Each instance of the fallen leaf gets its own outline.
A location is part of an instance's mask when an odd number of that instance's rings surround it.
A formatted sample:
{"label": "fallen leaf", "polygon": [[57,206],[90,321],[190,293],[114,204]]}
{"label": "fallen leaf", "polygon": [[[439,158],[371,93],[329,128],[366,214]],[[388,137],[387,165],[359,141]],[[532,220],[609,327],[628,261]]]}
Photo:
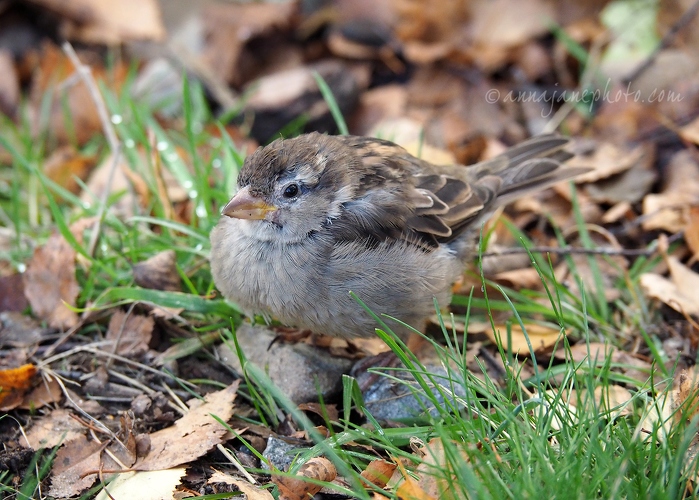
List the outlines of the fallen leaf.
{"label": "fallen leaf", "polygon": [[96,160],[94,156],[81,154],[73,146],[63,146],[53,151],[44,161],[43,170],[47,177],[60,186],[68,190],[74,194],[78,194],[82,189],[76,178],[82,181],[86,180],[90,171],[94,168]]}
{"label": "fallen leaf", "polygon": [[[78,145],[85,144],[94,134],[102,132],[102,124],[94,102],[88,89],[83,81],[79,79],[71,80],[71,85],[62,85],[65,80],[74,75],[76,70],[72,63],[58,46],[44,38],[39,54],[30,53],[25,64],[36,69],[29,94],[28,112],[33,131],[38,134],[45,130],[39,127],[45,127],[59,144],[73,144],[76,140]],[[78,53],[82,63],[89,66],[96,81],[108,81],[111,88],[119,90],[129,72],[128,63],[122,60],[114,61],[109,70],[104,67],[103,61],[98,54],[84,51]],[[46,95],[55,94],[47,110]]]}
{"label": "fallen leaf", "polygon": [[424,491],[418,482],[409,475],[402,464],[398,461],[397,465],[404,480],[396,490],[396,494],[400,500],[438,500],[437,497],[429,495]]}
{"label": "fallen leaf", "polygon": [[53,497],[62,498],[74,497],[92,485],[95,481],[100,468],[100,454],[103,444],[93,440],[88,441],[85,436],[81,435],[63,445],[56,455],[52,472],[51,485],[48,494]]}
{"label": "fallen leaf", "polygon": [[[219,77],[237,87],[245,83],[259,74],[264,61],[255,51],[248,48],[248,44],[253,41],[272,37],[275,33],[286,32],[291,28],[292,17],[297,5],[293,2],[271,4],[265,3],[224,4],[213,4],[206,7],[201,15],[206,45],[202,58]],[[267,39],[267,47],[283,50],[274,40]],[[286,53],[290,63],[298,63],[291,54]]]}
{"label": "fallen leaf", "polygon": [[478,45],[484,47],[514,47],[545,33],[550,29],[548,24],[555,16],[550,4],[539,0],[527,0],[523,2],[517,0],[473,1],[472,24],[471,29],[474,42]]}
{"label": "fallen leaf", "polygon": [[117,353],[131,357],[137,357],[141,356],[147,352],[155,323],[153,317],[140,315],[134,313],[128,314],[121,310],[117,310],[112,316],[109,323],[106,339],[111,341],[117,343]]}
{"label": "fallen leaf", "polygon": [[7,411],[16,407],[22,402],[25,392],[32,386],[33,378],[36,373],[36,367],[30,364],[26,364],[16,368],[0,370],[0,410]]}
{"label": "fallen leaf", "polygon": [[535,353],[541,352],[554,345],[561,340],[562,336],[560,328],[550,326],[535,324],[531,324],[525,325],[526,329],[526,337],[519,324],[512,324],[510,327],[512,335],[508,335],[507,326],[501,324],[495,326],[495,333],[492,328],[488,328],[485,332],[492,342],[497,343],[501,342],[504,349],[519,355],[530,356],[530,350],[527,341],[528,336]]}
{"label": "fallen leaf", "polygon": [[52,378],[49,380],[45,379],[36,387],[30,392],[26,394],[18,408],[33,411],[53,403],[57,403],[62,399],[63,393],[61,387],[56,378]]}
{"label": "fallen leaf", "polygon": [[675,410],[674,417],[677,423],[684,421],[688,422],[699,413],[699,372],[696,366],[691,369],[682,370],[677,377],[677,388],[673,394],[673,409]]}
{"label": "fallen leaf", "polygon": [[85,43],[115,45],[128,41],[144,40],[155,41],[162,41],[166,34],[162,20],[158,2],[154,0],[34,0],[35,3],[55,12],[60,12],[62,16],[61,37],[67,39],[74,39]]}
{"label": "fallen leaf", "polygon": [[662,190],[659,194],[648,194],[643,200],[643,230],[665,230],[673,233],[683,230],[687,225],[689,206],[699,205],[699,164],[692,153],[688,150],[682,150],[674,155],[667,165],[663,176],[664,184]]}
{"label": "fallen leaf", "polygon": [[151,289],[173,291],[181,291],[180,280],[176,265],[176,255],[174,250],[165,250],[142,262],[137,263],[133,267],[134,280],[136,284],[142,287]]}
{"label": "fallen leaf", "polygon": [[309,460],[301,466],[295,477],[277,475],[273,474],[272,477],[273,482],[278,486],[280,493],[280,500],[304,500],[312,497],[323,488],[322,486],[306,481],[302,478],[312,479],[317,481],[330,482],[336,478],[337,472],[333,464],[328,460],[322,457],[316,457]]}
{"label": "fallen leaf", "polygon": [[75,306],[75,301],[79,293],[79,288],[75,275],[76,266],[75,264],[76,252],[70,244],[59,234],[53,234],[44,245],[36,248],[24,274],[24,282],[25,294],[31,305],[34,315],[47,321],[49,325],[55,328],[66,330],[78,324],[78,315],[67,306]]}
{"label": "fallen leaf", "polygon": [[272,500],[273,497],[270,492],[244,481],[223,473],[219,471],[215,471],[213,475],[208,479],[207,484],[211,484],[222,483],[236,487],[240,492],[244,493],[248,500]]}
{"label": "fallen leaf", "polygon": [[591,183],[622,173],[641,161],[645,153],[645,149],[641,146],[631,149],[620,147],[610,143],[604,142],[595,145],[588,154],[579,154],[567,161],[566,166],[590,168],[590,171],[575,178],[575,183]]}
{"label": "fallen leaf", "polygon": [[361,472],[361,476],[369,482],[380,488],[384,488],[398,466],[394,463],[388,462],[384,460],[376,459],[369,463],[364,471]]}
{"label": "fallen leaf", "polygon": [[699,259],[699,206],[694,206],[689,209],[687,226],[685,227],[684,234],[684,238],[693,255],[694,259]]}
{"label": "fallen leaf", "polygon": [[152,471],[135,471],[118,474],[115,479],[108,484],[100,491],[94,500],[124,500],[128,499],[149,500],[169,500],[174,498],[175,491],[186,473],[186,467]]}
{"label": "fallen leaf", "polygon": [[51,448],[59,444],[68,442],[84,435],[84,428],[79,422],[71,417],[71,412],[64,409],[58,409],[53,411],[48,415],[39,418],[35,420],[30,428],[26,433],[27,442],[21,441],[22,445],[30,447],[35,450],[39,450],[45,448]]}
{"label": "fallen leaf", "polygon": [[685,314],[699,316],[699,297],[696,292],[699,288],[699,275],[684,265],[675,256],[669,256],[666,260],[671,276],[671,280],[654,273],[646,273],[640,276],[640,284],[646,295],[662,302],[678,312]]}
{"label": "fallen leaf", "polygon": [[208,394],[203,402],[198,401],[185,416],[176,421],[174,425],[151,434],[151,449],[147,456],[132,468],[139,470],[151,470],[166,469],[190,462],[204,455],[216,445],[221,443],[228,430],[211,416],[215,415],[225,422],[232,416],[234,408],[233,402],[240,381],[236,381],[225,389]]}

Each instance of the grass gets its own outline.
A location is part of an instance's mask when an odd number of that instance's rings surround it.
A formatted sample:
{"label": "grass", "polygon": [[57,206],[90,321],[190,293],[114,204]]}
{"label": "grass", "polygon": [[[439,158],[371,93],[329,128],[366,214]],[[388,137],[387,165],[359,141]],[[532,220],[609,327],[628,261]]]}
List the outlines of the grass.
{"label": "grass", "polygon": [[[406,368],[377,371],[413,392],[424,404],[424,414],[403,427],[386,427],[375,420],[366,407],[355,380],[346,375],[339,422],[326,422],[331,437],[323,438],[312,423],[259,368],[246,362],[244,396],[256,409],[250,421],[275,429],[281,415],[288,415],[310,435],[315,445],[300,452],[291,473],[313,456],[323,455],[331,459],[347,481],[346,487],[330,486],[352,498],[370,499],[377,488],[366,484],[359,473],[378,456],[403,463],[424,484],[446,490],[439,498],[682,498],[692,495],[697,463],[687,457],[695,435],[696,420],[680,414],[671,428],[657,421],[649,426],[642,418],[664,394],[658,382],[671,376],[664,368],[668,361],[648,328],[656,319],[640,297],[636,278],[655,263],[641,257],[617,286],[625,291],[611,307],[604,297],[603,277],[594,256],[589,259],[596,286],[591,289],[557,283],[550,261],[542,255],[530,255],[545,287],[543,292],[509,290],[482,278],[483,296],[456,296],[453,304],[466,308],[467,321],[476,316],[493,322],[493,312],[508,311],[526,333],[525,320],[537,319],[573,332],[569,338],[562,336],[558,345],[569,354],[564,362],[553,362],[530,352],[530,361],[517,357],[502,343],[495,354],[501,361],[504,372],[500,381],[493,380],[485,366],[475,374],[467,364],[468,339],[440,324],[444,340],[430,343],[446,374],[431,374],[377,316],[380,335]],[[137,301],[181,309],[193,332],[220,334],[235,343],[235,326],[243,319],[236,307],[211,295],[215,289],[207,266],[208,235],[232,189],[244,155],[206,107],[201,87],[184,82],[183,121],[162,127],[151,110],[128,97],[128,90],[119,95],[102,88],[129,169],[147,187],[148,201],[145,208],[131,201],[132,214],[121,216],[107,210],[94,254],[69,230],[73,222],[100,214],[97,192],[89,204],[43,176],[42,169],[51,132],[45,129],[35,138],[25,118],[16,125],[4,119],[0,127],[0,144],[13,155],[13,168],[0,170],[0,216],[9,242],[0,257],[22,271],[34,248],[58,230],[81,256],[79,309],[104,309]],[[624,375],[625,366],[609,354],[603,359],[575,360],[570,351],[571,340],[585,344],[606,340],[623,349],[618,333],[631,325],[640,331],[658,370],[643,383]],[[163,292],[135,287],[131,266],[165,250],[174,250],[186,292]],[[51,458],[38,454],[19,483],[7,472],[0,472],[0,498],[38,498],[40,478],[45,478]],[[177,203],[179,218],[173,216],[172,201],[162,195],[162,171],[166,169],[188,198]],[[621,383],[630,391],[631,398],[618,404],[612,397],[612,389]],[[574,201],[581,240],[586,247],[593,245]],[[83,149],[105,155],[106,144],[97,137]],[[109,195],[109,206],[130,201],[129,191]],[[513,226],[511,232],[527,246],[532,243]],[[534,369],[534,377],[525,376],[527,364]],[[395,490],[382,493],[390,498],[399,498]]]}

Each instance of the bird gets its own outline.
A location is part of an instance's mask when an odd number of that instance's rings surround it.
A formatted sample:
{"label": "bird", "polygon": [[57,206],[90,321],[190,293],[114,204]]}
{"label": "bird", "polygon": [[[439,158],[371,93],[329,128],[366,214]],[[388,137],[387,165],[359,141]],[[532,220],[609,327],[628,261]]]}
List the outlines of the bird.
{"label": "bird", "polygon": [[223,296],[251,317],[261,316],[268,321],[276,319],[286,326],[346,339],[372,336],[379,324],[360,302],[377,315],[384,315],[393,331],[404,338],[412,328],[422,331],[435,311],[435,298],[442,307],[450,303],[452,287],[476,254],[482,226],[499,206],[561,181],[580,175],[588,169],[562,166],[573,155],[565,149],[570,139],[554,134],[536,136],[487,161],[471,165],[435,165],[414,156],[397,144],[378,138],[345,135],[335,136],[314,132],[292,138],[276,140],[247,156],[237,177],[238,190],[222,210],[220,218],[211,233],[210,265],[214,283]]}

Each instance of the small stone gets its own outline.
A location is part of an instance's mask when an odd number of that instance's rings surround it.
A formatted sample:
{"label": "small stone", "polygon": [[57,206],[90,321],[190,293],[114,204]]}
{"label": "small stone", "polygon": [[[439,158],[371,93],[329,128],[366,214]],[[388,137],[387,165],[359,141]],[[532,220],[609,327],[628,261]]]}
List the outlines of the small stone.
{"label": "small stone", "polygon": [[[317,401],[319,393],[326,401],[340,394],[342,387],[342,375],[348,372],[352,364],[351,360],[331,356],[326,350],[302,343],[293,343],[282,341],[273,342],[276,337],[274,332],[264,327],[242,324],[236,332],[239,345],[247,360],[254,363],[265,371],[273,382],[296,404]],[[224,343],[218,347],[218,353],[223,362],[232,367],[237,373],[242,374],[239,359],[232,343]]]}

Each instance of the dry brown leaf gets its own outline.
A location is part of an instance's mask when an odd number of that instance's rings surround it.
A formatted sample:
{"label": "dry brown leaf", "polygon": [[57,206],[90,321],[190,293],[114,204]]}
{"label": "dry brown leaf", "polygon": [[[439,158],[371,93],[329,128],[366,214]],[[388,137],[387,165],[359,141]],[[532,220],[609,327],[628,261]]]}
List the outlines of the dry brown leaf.
{"label": "dry brown leaf", "polygon": [[[420,452],[423,456],[422,463],[417,467],[416,472],[419,478],[418,483],[421,489],[431,498],[437,498],[441,500],[455,500],[460,498],[459,493],[452,486],[458,482],[456,475],[452,474],[449,480],[446,476],[450,470],[449,460],[446,455],[444,443],[441,438],[432,438],[425,446],[420,449]],[[455,449],[460,460],[467,463],[470,459],[463,448],[463,444],[452,440],[451,444]]]}
{"label": "dry brown leaf", "polygon": [[[26,65],[37,68],[36,75],[32,80],[29,111],[33,129],[38,133],[41,126],[45,126],[60,144],[72,143],[74,139],[81,145],[88,141],[94,134],[102,132],[102,124],[94,102],[84,82],[78,78],[69,85],[60,86],[66,79],[75,73],[74,65],[57,46],[45,41],[39,54],[30,53]],[[80,51],[79,55],[83,64],[89,65],[96,81],[108,81],[110,86],[118,90],[126,79],[129,69],[127,63],[121,60],[117,62],[107,71],[98,54]],[[48,123],[46,123],[44,98],[51,93],[55,94],[48,116]],[[66,120],[66,106],[72,125],[68,128]]]}
{"label": "dry brown leaf", "polygon": [[623,148],[607,142],[603,142],[596,145],[591,154],[579,154],[569,160],[565,165],[573,167],[582,167],[589,168],[592,170],[575,178],[575,183],[586,183],[595,182],[623,172],[629,169],[636,164],[641,161],[645,153],[645,149],[641,146],[631,149]]}
{"label": "dry brown leaf", "polygon": [[57,453],[52,472],[51,485],[48,494],[53,497],[62,498],[69,498],[75,496],[92,485],[97,478],[97,474],[100,468],[100,454],[103,444],[93,440],[88,441],[84,434],[64,444]]}
{"label": "dry brown leaf", "polygon": [[689,209],[687,226],[684,231],[684,238],[695,259],[699,259],[699,206],[694,206]]}
{"label": "dry brown leaf", "polygon": [[216,445],[221,443],[228,430],[210,415],[215,415],[225,422],[232,416],[234,408],[233,401],[236,396],[239,380],[224,389],[207,395],[204,402],[198,401],[197,406],[193,406],[188,413],[177,421],[174,425],[151,434],[151,449],[148,455],[133,467],[137,470],[151,470],[166,469],[190,462],[204,455]]}
{"label": "dry brown leaf", "polygon": [[[265,51],[264,57],[246,48],[249,42],[290,30],[292,18],[296,6],[294,2],[278,3],[212,4],[203,10],[202,19],[207,46],[203,55],[203,60],[219,77],[237,87],[259,75],[266,60],[272,59],[283,64],[277,64],[275,68],[278,72],[282,67],[293,67],[301,63],[292,53],[283,48],[283,44],[276,43],[272,40],[268,40],[267,49],[275,49]],[[276,48],[286,61],[278,61],[272,57]]]}
{"label": "dry brown leaf", "polygon": [[691,152],[687,150],[682,150],[674,155],[666,167],[664,174],[664,185],[661,193],[646,195],[643,201],[643,230],[666,230],[673,233],[683,230],[687,224],[689,206],[699,205],[699,163]]}
{"label": "dry brown leaf", "polygon": [[384,488],[392,476],[397,467],[395,463],[388,462],[384,460],[376,459],[369,463],[364,471],[362,471],[361,476],[369,482],[380,488]]}
{"label": "dry brown leaf", "polygon": [[523,2],[516,0],[481,0],[473,2],[472,13],[472,37],[477,46],[506,48],[520,45],[549,31],[549,23],[554,17],[554,12],[550,3],[539,0],[527,0]]}
{"label": "dry brown leaf", "polygon": [[181,291],[180,280],[176,265],[176,255],[174,250],[165,250],[142,262],[136,263],[133,267],[134,280],[137,285],[145,288],[170,291]]}
{"label": "dry brown leaf", "polygon": [[303,478],[307,478],[325,482],[331,482],[336,478],[337,472],[333,464],[328,460],[322,457],[316,457],[309,460],[301,466],[295,477],[272,475],[273,482],[278,486],[280,493],[280,500],[304,500],[312,497],[323,488],[322,486],[305,481]]}
{"label": "dry brown leaf", "polygon": [[696,366],[689,370],[682,370],[677,377],[677,388],[673,395],[673,409],[678,410],[674,415],[675,421],[679,423],[684,419],[688,422],[699,413],[699,370]]}
{"label": "dry brown leaf", "polygon": [[131,357],[138,357],[146,353],[149,347],[153,330],[155,323],[153,318],[149,316],[145,316],[132,313],[127,315],[127,313],[121,310],[117,310],[112,316],[110,320],[106,339],[117,343],[117,353],[123,355]]}
{"label": "dry brown leaf", "polygon": [[[528,343],[520,325],[516,324],[511,324],[511,344],[509,341],[507,330],[507,325],[496,325],[497,336],[490,327],[485,332],[493,343],[501,342],[504,349],[509,350],[515,354],[526,356],[530,354]],[[551,347],[561,340],[561,333],[560,328],[536,324],[527,324],[526,331],[535,353],[539,353]]]}
{"label": "dry brown leaf", "polygon": [[23,446],[28,446],[35,450],[54,447],[61,443],[66,443],[84,435],[84,428],[79,422],[71,417],[71,412],[64,409],[59,409],[53,411],[48,415],[36,419],[31,427],[26,434],[28,442],[20,441]]}
{"label": "dry brown leaf", "polygon": [[396,490],[396,494],[400,500],[438,500],[437,497],[427,494],[422,488],[418,482],[409,475],[400,461],[397,462],[397,466],[402,476],[403,481]]}
{"label": "dry brown leaf", "polygon": [[53,234],[44,245],[37,248],[28,264],[27,270],[24,274],[24,282],[25,294],[31,305],[34,315],[45,320],[52,327],[65,330],[75,326],[78,322],[78,315],[67,306],[75,306],[75,301],[80,291],[75,275],[76,266],[75,264],[76,252],[70,244],[59,234]]}
{"label": "dry brown leaf", "polygon": [[33,2],[62,15],[61,37],[69,39],[74,39],[86,43],[117,45],[127,41],[143,40],[158,41],[163,40],[166,34],[162,20],[159,5],[156,0],[33,0]]}
{"label": "dry brown leaf", "polygon": [[36,373],[36,367],[31,364],[26,364],[16,368],[0,370],[0,410],[5,411],[15,408],[20,405],[26,392],[33,385],[33,378]]}
{"label": "dry brown leaf", "polygon": [[273,500],[273,497],[270,492],[266,490],[253,485],[246,481],[241,480],[216,470],[206,483],[209,484],[223,483],[229,485],[235,486],[240,492],[244,493],[248,500]]}
{"label": "dry brown leaf", "polygon": [[640,201],[651,189],[657,178],[658,173],[655,167],[655,153],[653,145],[644,144],[639,147],[643,152],[638,161],[634,162],[629,169],[623,172],[587,185],[585,189],[586,194],[594,201],[600,203],[618,203],[625,202],[634,204]]}
{"label": "dry brown leaf", "polygon": [[84,182],[87,178],[89,173],[95,165],[95,157],[92,155],[83,155],[71,146],[64,146],[55,150],[44,162],[43,170],[47,177],[59,185],[76,194],[81,191],[81,187],[76,180],[77,178]]}
{"label": "dry brown leaf", "polygon": [[464,40],[468,24],[468,3],[463,1],[435,2],[430,3],[413,0],[397,0],[394,4],[398,18],[395,24],[395,34],[403,42],[403,53],[409,61],[419,64],[431,63],[446,57],[454,50],[465,46]]}
{"label": "dry brown leaf", "polygon": [[699,275],[684,265],[675,256],[669,256],[666,261],[670,271],[671,279],[652,273],[645,273],[640,278],[640,284],[646,295],[662,302],[680,313],[699,316],[699,296],[697,292],[699,288]]}
{"label": "dry brown leaf", "polygon": [[18,408],[32,411],[50,404],[59,402],[61,400],[63,393],[61,387],[56,378],[51,378],[50,380],[44,379],[41,383],[25,396]]}

